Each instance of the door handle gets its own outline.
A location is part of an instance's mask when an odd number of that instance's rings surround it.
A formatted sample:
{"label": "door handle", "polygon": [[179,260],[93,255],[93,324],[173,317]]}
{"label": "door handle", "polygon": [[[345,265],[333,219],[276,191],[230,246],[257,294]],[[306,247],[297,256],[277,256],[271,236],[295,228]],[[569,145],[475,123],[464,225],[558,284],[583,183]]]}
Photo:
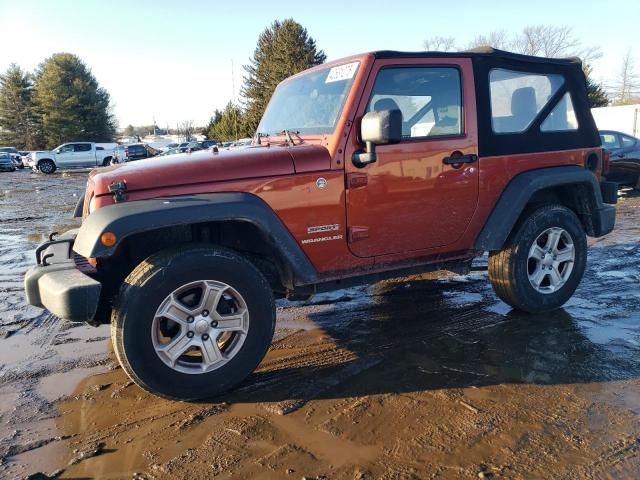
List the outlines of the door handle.
{"label": "door handle", "polygon": [[472,163],[477,162],[478,158],[476,154],[468,154],[466,155],[454,155],[443,158],[442,162],[446,165],[453,165],[467,163]]}
{"label": "door handle", "polygon": [[621,153],[617,154],[617,157],[620,158],[624,158],[625,156],[625,154],[624,153]]}

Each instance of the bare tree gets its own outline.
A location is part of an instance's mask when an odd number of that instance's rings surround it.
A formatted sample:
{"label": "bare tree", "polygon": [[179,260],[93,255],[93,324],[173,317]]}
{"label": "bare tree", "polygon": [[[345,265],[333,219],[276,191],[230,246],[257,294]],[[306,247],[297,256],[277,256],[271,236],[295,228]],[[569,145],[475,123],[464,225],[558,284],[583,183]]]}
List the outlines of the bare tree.
{"label": "bare tree", "polygon": [[434,36],[424,40],[423,45],[426,51],[438,51],[447,52],[457,50],[455,38],[452,37]]}
{"label": "bare tree", "polygon": [[188,142],[193,140],[193,135],[195,130],[194,126],[194,122],[191,120],[187,120],[178,124],[177,128],[178,134],[182,137],[184,137],[184,141]]}
{"label": "bare tree", "polygon": [[466,47],[470,49],[481,47],[491,47],[504,50],[510,50],[513,42],[505,30],[496,30],[490,32],[486,35],[482,34],[476,36]]}
{"label": "bare tree", "polygon": [[623,58],[618,78],[614,83],[613,90],[614,105],[621,105],[633,103],[640,101],[640,77],[636,72],[631,50],[630,48]]}

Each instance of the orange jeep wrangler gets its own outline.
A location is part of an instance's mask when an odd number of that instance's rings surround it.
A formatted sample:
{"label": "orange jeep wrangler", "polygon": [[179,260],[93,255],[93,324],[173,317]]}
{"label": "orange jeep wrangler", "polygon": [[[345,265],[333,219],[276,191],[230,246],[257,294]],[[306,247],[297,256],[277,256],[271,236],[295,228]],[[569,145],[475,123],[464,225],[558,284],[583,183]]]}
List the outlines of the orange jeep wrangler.
{"label": "orange jeep wrangler", "polygon": [[212,397],[237,385],[257,367],[271,343],[275,322],[274,298],[303,295],[427,271],[468,272],[473,258],[489,251],[488,275],[497,295],[514,308],[533,313],[558,308],[572,296],[584,273],[587,257],[586,235],[600,237],[614,228],[617,185],[601,179],[608,166],[591,113],[579,59],[545,59],[488,49],[457,53],[377,51],[317,66],[283,81],[274,92],[250,148],[232,151],[204,151],[150,159],[91,171],[85,194],[75,209],[83,224],[37,248],[37,263],[24,278],[28,301],[68,320],[111,324],[114,349],[125,372],[141,387],[163,397],[186,400]]}

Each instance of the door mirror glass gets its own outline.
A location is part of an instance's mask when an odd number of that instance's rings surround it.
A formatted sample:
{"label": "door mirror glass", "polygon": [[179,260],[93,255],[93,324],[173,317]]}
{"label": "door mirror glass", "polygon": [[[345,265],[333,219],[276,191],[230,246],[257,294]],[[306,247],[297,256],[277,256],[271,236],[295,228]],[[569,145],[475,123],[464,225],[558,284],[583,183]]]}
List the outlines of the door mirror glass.
{"label": "door mirror glass", "polygon": [[365,143],[365,151],[354,152],[353,161],[356,166],[363,166],[376,161],[375,146],[378,145],[398,143],[402,140],[402,114],[400,110],[396,109],[388,110],[372,111],[365,114],[361,120],[360,133],[361,141]]}

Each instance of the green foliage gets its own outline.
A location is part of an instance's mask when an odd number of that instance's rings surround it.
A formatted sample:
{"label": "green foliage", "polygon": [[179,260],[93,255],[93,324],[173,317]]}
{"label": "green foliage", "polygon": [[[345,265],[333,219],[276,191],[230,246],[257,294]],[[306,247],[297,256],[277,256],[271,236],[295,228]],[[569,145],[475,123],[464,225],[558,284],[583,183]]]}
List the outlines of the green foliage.
{"label": "green foliage", "polygon": [[585,75],[587,92],[588,97],[591,108],[602,107],[609,105],[609,98],[602,84],[596,82],[591,75],[592,71],[592,67],[586,63],[583,63],[583,71]]}
{"label": "green foliage", "polygon": [[246,100],[246,109],[243,121],[244,129],[250,136],[255,131],[271,96],[277,85],[286,78],[308,68],[322,63],[326,60],[326,56],[322,50],[318,50],[314,39],[309,36],[307,30],[293,19],[287,19],[283,21],[275,21],[260,34],[257,45],[249,65],[244,67],[247,74],[244,78],[242,93]]}
{"label": "green foliage", "polygon": [[242,120],[243,112],[239,106],[230,101],[221,113],[217,121],[213,123],[207,134],[207,138],[222,141],[228,141],[235,140],[249,135],[243,127]]}
{"label": "green foliage", "polygon": [[38,119],[32,106],[33,80],[31,74],[22,70],[17,64],[11,64],[5,73],[0,76],[0,143],[22,149],[36,149],[39,145],[38,136],[39,130]]}
{"label": "green foliage", "polygon": [[203,132],[207,139],[216,139],[213,135],[213,129],[215,125],[219,122],[222,116],[222,112],[218,109],[216,109],[213,115],[210,119],[208,123],[204,128]]}
{"label": "green foliage", "polygon": [[133,125],[129,124],[123,131],[123,136],[130,137],[134,135],[135,131],[135,129]]}
{"label": "green foliage", "polygon": [[67,53],[58,53],[45,60],[39,67],[36,73],[35,90],[35,102],[41,117],[46,146],[52,148],[62,143],[72,141],[88,141],[107,142],[112,140],[115,133],[115,121],[110,111],[110,96],[98,83],[88,67],[75,55]]}

